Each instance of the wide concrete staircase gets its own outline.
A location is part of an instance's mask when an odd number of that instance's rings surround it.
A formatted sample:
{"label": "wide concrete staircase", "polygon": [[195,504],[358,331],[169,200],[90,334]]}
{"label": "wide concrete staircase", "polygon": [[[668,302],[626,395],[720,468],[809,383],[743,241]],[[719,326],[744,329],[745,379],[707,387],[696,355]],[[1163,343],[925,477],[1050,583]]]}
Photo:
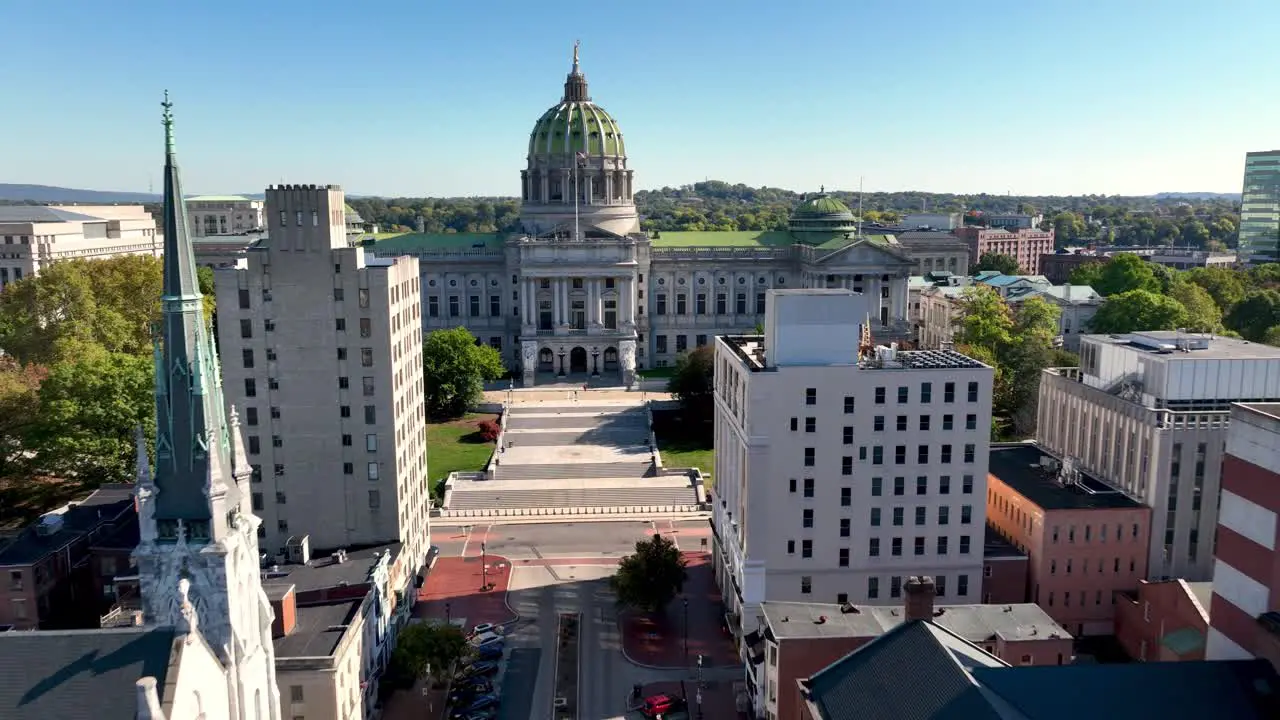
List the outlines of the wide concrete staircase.
{"label": "wide concrete staircase", "polygon": [[486,476],[456,477],[449,483],[442,512],[443,517],[484,518],[547,516],[549,522],[566,515],[691,513],[700,511],[703,489],[685,475],[660,476],[655,472],[647,407],[635,401],[592,405],[587,396],[582,403],[512,403],[506,408],[502,446]]}

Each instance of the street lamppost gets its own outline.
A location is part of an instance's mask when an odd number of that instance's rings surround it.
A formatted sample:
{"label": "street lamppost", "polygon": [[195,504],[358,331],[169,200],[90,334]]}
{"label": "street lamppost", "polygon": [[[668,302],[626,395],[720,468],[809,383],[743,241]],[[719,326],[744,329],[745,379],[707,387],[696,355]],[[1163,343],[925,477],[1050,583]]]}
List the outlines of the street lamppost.
{"label": "street lamppost", "polygon": [[559,377],[565,377],[565,352],[562,347],[559,352],[560,365],[559,372]]}
{"label": "street lamppost", "polygon": [[598,358],[600,354],[598,347],[592,347],[593,369],[593,377],[599,377],[599,371]]}
{"label": "street lamppost", "polygon": [[702,691],[701,687],[698,687],[695,694],[697,711],[696,712],[696,719],[701,720],[703,716],[702,707]]}
{"label": "street lamppost", "polygon": [[687,669],[688,663],[688,597],[682,597],[683,613],[683,642],[684,664]]}
{"label": "street lamppost", "polygon": [[487,542],[482,540],[481,544],[482,550],[482,585],[481,590],[486,592],[489,586],[487,580]]}
{"label": "street lamppost", "polygon": [[446,624],[451,624],[451,603],[446,602],[444,608],[445,606],[446,620]]}

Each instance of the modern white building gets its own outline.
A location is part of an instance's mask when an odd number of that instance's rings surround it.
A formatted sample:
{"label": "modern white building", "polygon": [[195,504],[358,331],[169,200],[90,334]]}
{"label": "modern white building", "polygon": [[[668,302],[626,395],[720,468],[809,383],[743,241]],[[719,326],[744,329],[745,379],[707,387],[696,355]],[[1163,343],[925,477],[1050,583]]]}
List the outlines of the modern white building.
{"label": "modern white building", "polygon": [[43,206],[13,205],[0,208],[0,290],[9,283],[37,274],[41,268],[53,262],[69,259],[100,259],[123,255],[148,255],[160,257],[163,239],[157,236],[155,218],[141,206]]}
{"label": "modern white building", "polygon": [[185,202],[190,216],[192,234],[196,237],[224,235],[237,235],[261,230],[265,227],[264,216],[265,201],[234,195],[218,196],[214,195],[188,197]]}
{"label": "modern white building", "polygon": [[1057,342],[1067,350],[1074,352],[1079,348],[1079,338],[1088,331],[1090,322],[1103,302],[1103,297],[1087,285],[1052,285],[1044,276],[1009,276],[996,273],[981,273],[973,278],[949,277],[945,282],[921,289],[918,296],[919,308],[919,347],[926,349],[949,348],[954,344],[957,324],[964,314],[964,293],[969,287],[984,286],[993,289],[1012,307],[1032,297],[1039,297],[1059,309]]}
{"label": "modern white building", "polygon": [[248,249],[244,262],[215,272],[219,312],[219,346],[227,401],[240,409],[253,471],[250,487],[252,507],[265,520],[258,534],[268,555],[284,551],[290,537],[308,535],[313,548],[328,549],[402,541],[410,556],[421,561],[427,550],[428,487],[418,261],[413,257],[375,258],[347,242],[343,192],[338,186],[284,185],[266,189],[270,237]]}
{"label": "modern white building", "polygon": [[734,633],[750,632],[758,626],[761,601],[848,602],[866,604],[898,604],[906,577],[925,574],[935,578],[940,596],[961,604],[981,597],[986,487],[993,377],[993,369],[953,351],[900,351],[866,342],[867,298],[848,289],[769,291],[763,336],[717,337],[715,365],[715,446],[717,477],[713,519],[716,571]]}
{"label": "modern white building", "polygon": [[1040,384],[1037,440],[1058,456],[1072,458],[1095,476],[1152,507],[1149,573],[1152,579],[1181,578],[1192,582],[1211,579],[1220,496],[1220,481],[1232,402],[1272,402],[1280,400],[1280,348],[1230,338],[1163,331],[1114,336],[1088,334],[1080,340],[1081,367],[1047,369]]}

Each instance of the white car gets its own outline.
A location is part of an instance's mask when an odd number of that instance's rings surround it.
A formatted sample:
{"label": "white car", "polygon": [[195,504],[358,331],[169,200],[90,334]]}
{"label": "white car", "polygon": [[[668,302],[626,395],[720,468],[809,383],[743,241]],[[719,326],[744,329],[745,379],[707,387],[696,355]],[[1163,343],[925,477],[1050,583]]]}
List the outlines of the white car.
{"label": "white car", "polygon": [[498,634],[502,634],[502,626],[491,623],[484,623],[474,626],[468,634],[468,638],[473,638],[482,635],[493,633]]}
{"label": "white car", "polygon": [[474,636],[470,640],[471,645],[478,648],[493,643],[504,641],[504,636],[500,634],[492,632],[488,632]]}

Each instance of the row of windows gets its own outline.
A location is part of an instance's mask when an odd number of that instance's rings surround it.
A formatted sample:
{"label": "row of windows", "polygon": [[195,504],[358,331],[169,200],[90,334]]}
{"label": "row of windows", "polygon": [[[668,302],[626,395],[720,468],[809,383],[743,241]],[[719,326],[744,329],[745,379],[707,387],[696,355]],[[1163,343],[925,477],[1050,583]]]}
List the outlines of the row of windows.
{"label": "row of windows", "polygon": [[[872,576],[867,578],[866,596],[870,599],[879,599],[881,592],[881,578],[877,576]],[[902,596],[903,576],[895,575],[889,577],[889,598],[898,598]],[[958,574],[956,578],[956,597],[969,597],[969,574]],[[947,597],[947,575],[937,573],[934,577],[936,597]],[[800,590],[802,594],[812,594],[812,576],[800,576]],[[848,602],[848,593],[840,593],[837,597],[837,603],[843,604]]]}
{"label": "row of windows", "polygon": [[[934,553],[938,555],[948,555],[950,550],[950,536],[940,535],[935,538]],[[904,553],[903,548],[904,538],[899,536],[889,538],[889,555],[900,558]],[[913,556],[923,556],[927,554],[928,544],[926,536],[915,536],[913,540]],[[874,537],[868,540],[867,557],[878,557],[882,556],[882,538]],[[973,542],[970,536],[961,534],[958,538],[958,555],[971,555]],[[802,539],[799,543],[800,558],[812,558],[814,554],[814,542],[810,539]],[[838,549],[838,567],[848,567],[850,563],[850,550],[847,546]],[[787,554],[792,555],[796,554],[797,542],[793,539],[787,541]],[[842,521],[842,537],[848,537],[846,521]]]}
{"label": "row of windows", "polygon": [[[481,317],[483,297],[477,295],[471,295],[467,297],[468,317]],[[447,309],[449,317],[461,317],[462,301],[459,295],[450,295],[447,299]],[[440,297],[431,294],[427,298],[427,316],[433,318],[441,317]],[[497,317],[501,316],[501,297],[497,295],[490,295],[488,299],[488,316]],[[518,302],[518,293],[513,292],[512,298],[513,302]]]}
{"label": "row of windows", "polygon": [[[708,294],[700,293],[695,296],[692,315],[709,315]],[[689,308],[688,295],[682,293],[676,295],[673,315],[689,315]],[[715,295],[714,308],[714,315],[724,315],[729,314],[728,295],[724,293]],[[736,293],[734,301],[734,314],[743,315],[748,313],[748,293]],[[655,302],[654,313],[659,316],[668,314],[668,301],[666,293],[658,293],[654,295]],[[761,315],[765,313],[766,293],[762,292],[756,292],[754,300],[754,314]]]}
{"label": "row of windows", "polygon": [[[918,419],[918,430],[923,431],[929,431],[933,428],[932,415],[920,415]],[[955,430],[955,416],[951,414],[943,414],[941,421],[941,429],[946,431]],[[804,433],[817,433],[818,426],[817,417],[804,417]],[[905,415],[898,415],[896,419],[895,427],[898,432],[909,432],[909,417]],[[873,416],[873,432],[882,432],[886,430],[886,416]],[[977,430],[977,414],[966,414],[964,430]],[[844,444],[853,444],[854,426],[843,426]],[[799,418],[794,416],[790,420],[790,430],[797,433],[800,427]]]}
{"label": "row of windows", "polygon": [[[943,444],[939,446],[938,462],[945,464],[954,462],[953,444]],[[876,445],[870,447],[871,465],[885,465],[884,446]],[[917,464],[929,464],[931,460],[930,444],[917,445]],[[896,445],[894,449],[894,465],[907,465],[907,445]],[[962,463],[974,463],[976,459],[976,444],[968,443],[963,446]],[[816,448],[807,447],[803,449],[803,463],[805,467],[814,467],[816,463]],[[854,461],[852,456],[842,456],[842,475],[852,475]],[[858,461],[866,461],[868,456],[868,446],[860,446],[859,450]]]}
{"label": "row of windows", "polygon": [[[1120,557],[1113,557],[1111,565],[1111,573],[1116,574],[1121,572],[1122,563]],[[1095,563],[1096,574],[1104,574],[1107,564],[1104,559],[1098,558]],[[1073,559],[1068,558],[1064,562],[1064,574],[1070,575],[1073,571]],[[1080,574],[1084,575],[1089,573],[1089,559],[1084,557],[1081,561]],[[1058,571],[1058,561],[1054,558],[1050,563],[1049,575],[1056,575]],[[1136,559],[1131,557],[1128,563],[1128,573],[1136,572]]]}
{"label": "row of windows", "polygon": [[[251,305],[250,291],[246,288],[239,288],[238,293],[238,304],[240,309],[250,309]],[[370,304],[369,288],[358,288],[358,304],[360,308],[368,308]],[[343,288],[333,288],[333,298],[335,302],[341,302],[345,300],[345,292]],[[265,286],[262,290],[262,298],[264,302],[272,301],[272,290]],[[269,274],[264,273],[264,284],[269,283]],[[335,264],[335,271],[341,268],[340,264]]]}
{"label": "row of windows", "polygon": [[[943,495],[950,494],[952,482],[951,475],[940,475],[937,482],[937,493]],[[917,476],[915,480],[915,495],[926,495],[929,491],[929,476]],[[893,496],[902,496],[906,494],[906,477],[901,476],[892,478]],[[975,476],[967,474],[961,477],[961,494],[973,494]],[[884,492],[884,477],[872,477],[871,482],[871,496],[882,496]],[[803,497],[814,498],[816,485],[814,478],[803,478]],[[852,487],[841,487],[841,506],[850,506],[852,497]],[[792,477],[789,481],[789,492],[793,493],[797,492],[798,480]]]}
{"label": "row of windows", "polygon": [[[933,382],[921,382],[918,392],[918,402],[922,404],[930,404],[933,399]],[[949,381],[943,384],[943,403],[956,403],[956,383]],[[896,391],[896,399],[898,404],[909,404],[911,394],[909,386],[897,386]],[[979,383],[975,381],[968,381],[967,386],[967,401],[973,403],[979,400]],[[876,405],[886,404],[887,394],[887,388],[882,386],[874,388],[874,401]],[[843,410],[845,414],[854,414],[856,407],[856,398],[852,396],[843,396]],[[816,388],[805,388],[805,404],[811,406],[817,405],[818,392]]]}

